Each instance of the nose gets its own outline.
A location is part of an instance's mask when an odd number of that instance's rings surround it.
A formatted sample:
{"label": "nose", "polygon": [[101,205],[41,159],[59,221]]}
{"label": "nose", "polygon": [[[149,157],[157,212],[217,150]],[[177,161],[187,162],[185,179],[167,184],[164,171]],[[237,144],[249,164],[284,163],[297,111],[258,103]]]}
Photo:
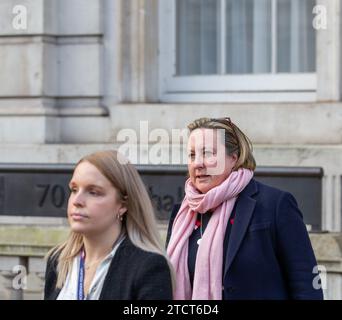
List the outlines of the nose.
{"label": "nose", "polygon": [[70,195],[70,199],[72,203],[75,207],[83,207],[85,202],[84,197],[82,193],[83,192],[78,191],[77,193],[73,194]]}
{"label": "nose", "polygon": [[193,164],[195,168],[203,168],[204,166],[204,160],[202,155],[200,153],[198,156],[197,154],[194,160]]}

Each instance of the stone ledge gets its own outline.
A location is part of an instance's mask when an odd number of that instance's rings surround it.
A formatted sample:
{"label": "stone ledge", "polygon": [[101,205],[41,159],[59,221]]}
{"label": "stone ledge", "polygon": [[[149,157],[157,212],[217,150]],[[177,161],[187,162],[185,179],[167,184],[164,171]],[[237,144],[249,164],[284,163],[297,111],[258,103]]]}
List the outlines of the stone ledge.
{"label": "stone ledge", "polygon": [[335,273],[342,274],[342,233],[329,232],[331,233],[314,233],[310,234],[310,239],[315,252],[316,257],[318,264],[325,267],[328,273],[332,274]]}
{"label": "stone ledge", "polygon": [[[13,256],[36,257],[44,257],[48,250],[60,243],[66,240],[69,233],[69,226],[31,226],[9,225],[0,225],[0,256]],[[160,224],[159,228],[161,236],[163,242],[165,243],[167,227],[165,224]]]}
{"label": "stone ledge", "polygon": [[49,249],[59,243],[63,242],[67,237],[69,230],[65,227],[47,227],[25,226],[2,226],[0,228],[0,255],[21,256],[44,256]]}
{"label": "stone ledge", "polygon": [[[131,128],[139,132],[139,124],[141,120],[148,120],[150,129],[162,128],[170,131],[177,128],[185,128],[188,123],[199,117],[224,117],[229,116],[251,139],[253,143],[262,144],[293,144],[300,143],[305,145],[312,144],[342,144],[342,138],[340,133],[342,128],[342,118],[341,103],[318,103],[208,103],[192,104],[188,103],[170,104],[166,103],[150,104],[141,104],[137,103],[127,104],[115,104],[108,106],[112,124],[116,134],[121,128]],[[255,119],[263,119],[261,124],[255,125]],[[161,127],[161,119],[163,119]]]}
{"label": "stone ledge", "polygon": [[[0,255],[8,255],[12,256],[16,255],[23,256],[43,256],[52,247],[66,240],[69,232],[69,226],[31,226],[9,225],[0,225]],[[319,264],[323,264],[333,271],[342,272],[342,233],[327,233],[309,233],[310,238]],[[162,240],[165,241],[167,229],[167,225],[164,222],[158,225]]]}

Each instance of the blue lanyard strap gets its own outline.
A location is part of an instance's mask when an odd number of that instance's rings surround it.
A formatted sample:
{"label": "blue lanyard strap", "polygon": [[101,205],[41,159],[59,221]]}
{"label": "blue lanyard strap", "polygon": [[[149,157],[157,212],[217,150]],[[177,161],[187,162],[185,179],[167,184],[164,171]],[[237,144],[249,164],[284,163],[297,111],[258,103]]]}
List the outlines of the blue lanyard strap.
{"label": "blue lanyard strap", "polygon": [[80,264],[78,279],[78,283],[77,298],[79,300],[84,300],[84,273],[85,275],[84,267],[85,257],[85,253],[84,249],[81,251]]}

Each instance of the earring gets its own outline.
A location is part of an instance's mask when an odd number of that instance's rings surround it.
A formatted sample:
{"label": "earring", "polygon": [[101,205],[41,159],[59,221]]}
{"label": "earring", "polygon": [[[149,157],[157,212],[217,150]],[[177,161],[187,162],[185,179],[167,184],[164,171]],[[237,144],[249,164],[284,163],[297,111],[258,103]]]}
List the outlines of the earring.
{"label": "earring", "polygon": [[121,216],[118,212],[117,217],[117,218],[119,221],[123,221],[123,219],[122,214]]}

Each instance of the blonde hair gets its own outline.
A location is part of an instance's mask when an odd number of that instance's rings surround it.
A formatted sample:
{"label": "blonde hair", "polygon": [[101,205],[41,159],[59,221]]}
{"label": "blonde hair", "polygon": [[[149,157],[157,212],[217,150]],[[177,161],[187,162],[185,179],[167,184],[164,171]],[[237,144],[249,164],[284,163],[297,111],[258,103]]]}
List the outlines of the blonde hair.
{"label": "blonde hair", "polygon": [[225,140],[224,142],[226,150],[226,154],[229,155],[236,154],[238,158],[235,166],[233,170],[237,170],[240,168],[244,168],[249,169],[254,171],[256,167],[256,162],[252,153],[252,144],[248,137],[228,118],[199,118],[188,125],[188,129],[192,132],[196,129],[202,128],[213,129],[225,129]]}
{"label": "blonde hair", "polygon": [[[163,255],[168,263],[173,284],[174,286],[174,273],[171,265],[162,245],[151,201],[144,184],[141,179],[135,167],[115,150],[97,152],[84,157],[76,164],[75,169],[81,162],[88,162],[95,166],[111,183],[117,191],[120,200],[126,207],[127,211],[122,222],[128,236],[133,244],[143,250]],[[65,242],[51,250],[47,255],[47,257],[59,254],[57,267],[58,273],[56,288],[62,288],[65,282],[68,272],[71,270],[73,258],[78,255],[83,246],[83,235],[71,231],[68,238]]]}

